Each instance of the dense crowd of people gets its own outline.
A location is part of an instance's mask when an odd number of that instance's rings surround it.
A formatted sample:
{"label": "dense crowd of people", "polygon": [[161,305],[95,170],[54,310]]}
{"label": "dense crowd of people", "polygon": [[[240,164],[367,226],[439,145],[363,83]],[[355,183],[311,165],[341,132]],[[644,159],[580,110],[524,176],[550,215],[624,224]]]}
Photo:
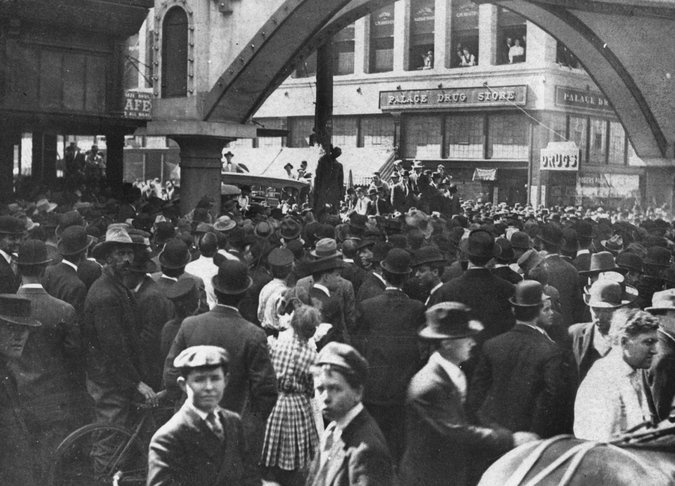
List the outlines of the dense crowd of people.
{"label": "dense crowd of people", "polygon": [[[44,485],[54,450],[69,432],[89,422],[132,426],[138,401],[175,403],[177,412],[156,431],[149,445],[148,485],[277,484],[471,485],[501,455],[520,444],[565,433],[604,442],[642,425],[652,426],[669,417],[675,392],[675,232],[672,223],[656,214],[577,207],[551,208],[463,201],[442,165],[430,172],[417,162],[407,171],[399,161],[388,182],[376,172],[369,187],[346,191],[330,178],[338,152],[316,172],[322,195],[273,207],[232,196],[217,202],[205,196],[189,214],[181,215],[176,201],[128,184],[118,197],[88,201],[80,194],[42,194],[0,206],[0,362],[3,392],[0,396],[0,484]],[[91,447],[93,470],[103,468],[114,444],[102,434]]]}

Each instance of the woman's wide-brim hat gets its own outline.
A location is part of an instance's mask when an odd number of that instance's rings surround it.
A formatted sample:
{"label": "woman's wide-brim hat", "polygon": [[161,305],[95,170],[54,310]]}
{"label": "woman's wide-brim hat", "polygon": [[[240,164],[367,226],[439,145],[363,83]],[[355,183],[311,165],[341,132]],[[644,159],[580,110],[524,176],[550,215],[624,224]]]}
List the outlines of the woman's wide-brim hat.
{"label": "woman's wide-brim hat", "polygon": [[104,241],[97,244],[92,250],[93,257],[97,259],[102,259],[106,257],[108,253],[119,246],[123,246],[133,248],[135,245],[128,232],[128,225],[121,223],[108,225]]}
{"label": "woman's wide-brim hat", "polygon": [[472,318],[470,309],[462,303],[456,302],[443,302],[433,306],[426,311],[426,324],[418,333],[419,337],[430,340],[460,339],[474,336],[481,332],[484,328],[480,322]]}

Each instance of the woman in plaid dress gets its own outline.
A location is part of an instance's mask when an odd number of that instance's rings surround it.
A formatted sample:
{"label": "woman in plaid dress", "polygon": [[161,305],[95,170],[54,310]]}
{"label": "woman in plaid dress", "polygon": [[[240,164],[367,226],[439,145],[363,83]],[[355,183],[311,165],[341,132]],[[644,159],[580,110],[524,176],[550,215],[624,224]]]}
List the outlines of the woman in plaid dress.
{"label": "woman in plaid dress", "polygon": [[320,321],[320,312],[312,307],[304,305],[295,310],[291,323],[291,328],[280,333],[278,338],[271,348],[271,358],[278,382],[279,398],[267,421],[262,457],[262,463],[275,481],[282,485],[303,484],[304,480],[303,476],[317,449],[318,437],[310,399],[314,396],[313,381],[310,369],[315,362],[317,354],[315,346],[311,339]]}

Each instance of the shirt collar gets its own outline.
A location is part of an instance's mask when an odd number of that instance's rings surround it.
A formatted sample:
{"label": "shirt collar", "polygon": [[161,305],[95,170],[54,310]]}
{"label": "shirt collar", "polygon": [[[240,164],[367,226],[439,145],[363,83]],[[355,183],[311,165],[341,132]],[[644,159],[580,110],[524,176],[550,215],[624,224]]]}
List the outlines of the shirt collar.
{"label": "shirt collar", "polygon": [[10,255],[3,250],[0,250],[0,255],[8,262],[6,263],[11,263],[12,258],[11,255]]}
{"label": "shirt collar", "polygon": [[364,410],[364,405],[360,402],[344,415],[335,421],[336,425],[336,430],[338,430],[341,436],[342,431],[350,424],[359,413]]}
{"label": "shirt collar", "polygon": [[330,290],[322,284],[314,283],[314,288],[317,288],[323,292],[329,297],[331,296]]}
{"label": "shirt collar", "polygon": [[[195,413],[205,422],[209,414],[209,412],[205,412],[201,410],[196,407],[188,400],[186,400],[186,404],[188,408],[192,410]],[[218,406],[212,412],[216,413],[220,410]]]}
{"label": "shirt collar", "polygon": [[161,277],[162,278],[174,281],[174,282],[178,282],[178,278],[168,276],[164,274],[162,274]]}
{"label": "shirt collar", "polygon": [[237,312],[239,312],[239,309],[236,307],[228,305],[218,303],[216,306],[217,307],[225,308],[233,310]]}
{"label": "shirt collar", "polygon": [[379,274],[375,272],[373,272],[373,275],[376,277],[386,286],[386,282],[384,278]]}
{"label": "shirt collar", "polygon": [[430,294],[431,295],[435,292],[440,288],[442,287],[443,283],[444,282],[439,282],[438,284],[431,289]]}
{"label": "shirt collar", "polygon": [[440,353],[436,350],[430,357],[429,361],[438,365],[446,372],[453,383],[457,388],[464,399],[467,387],[466,377],[462,370],[455,364],[442,357]]}
{"label": "shirt collar", "polygon": [[590,250],[588,249],[581,249],[577,251],[577,256],[584,254],[590,254]]}
{"label": "shirt collar", "polygon": [[66,265],[71,267],[72,268],[77,272],[78,270],[78,266],[71,262],[65,259],[62,259],[62,263],[63,263]]}
{"label": "shirt collar", "polygon": [[354,260],[350,258],[343,258],[343,261],[346,263],[354,263]]}
{"label": "shirt collar", "polygon": [[548,338],[549,337],[545,330],[539,327],[526,322],[520,321],[516,321],[516,324],[527,327],[531,328],[541,333]]}
{"label": "shirt collar", "polygon": [[25,284],[21,285],[21,288],[30,289],[43,289],[43,288],[42,284],[38,283],[31,283],[29,284]]}
{"label": "shirt collar", "polygon": [[622,350],[619,346],[615,348],[612,348],[606,358],[610,359],[615,361],[617,367],[617,371],[623,376],[630,376],[634,374],[637,370],[632,367],[624,360]]}

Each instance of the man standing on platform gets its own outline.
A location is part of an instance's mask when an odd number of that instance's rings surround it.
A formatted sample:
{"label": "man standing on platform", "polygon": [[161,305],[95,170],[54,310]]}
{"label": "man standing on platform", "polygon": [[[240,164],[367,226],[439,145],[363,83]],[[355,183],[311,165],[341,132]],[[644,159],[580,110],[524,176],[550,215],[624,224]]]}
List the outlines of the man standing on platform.
{"label": "man standing on platform", "polygon": [[342,164],[336,160],[342,153],[340,148],[331,146],[330,150],[322,155],[318,161],[317,166],[314,186],[313,205],[314,214],[318,217],[326,210],[326,206],[330,205],[333,213],[337,211],[344,196],[344,172]]}

